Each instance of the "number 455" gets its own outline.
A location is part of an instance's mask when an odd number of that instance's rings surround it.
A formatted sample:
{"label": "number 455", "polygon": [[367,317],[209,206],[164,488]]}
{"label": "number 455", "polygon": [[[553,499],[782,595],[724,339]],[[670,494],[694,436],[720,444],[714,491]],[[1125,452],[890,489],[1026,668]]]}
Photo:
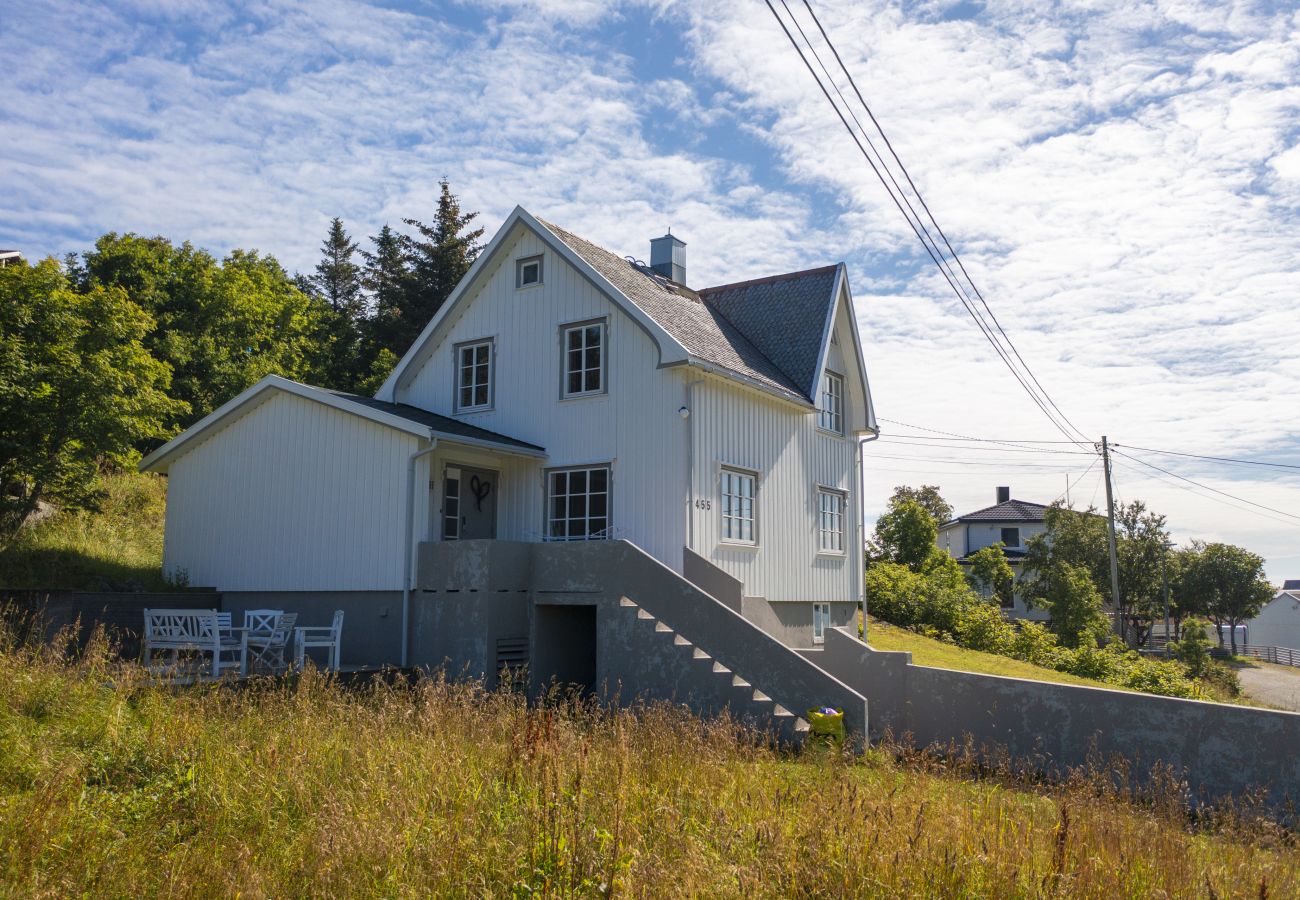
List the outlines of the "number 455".
{"label": "number 455", "polygon": [[707,510],[711,509],[711,499],[698,499],[694,501],[694,506],[698,509]]}

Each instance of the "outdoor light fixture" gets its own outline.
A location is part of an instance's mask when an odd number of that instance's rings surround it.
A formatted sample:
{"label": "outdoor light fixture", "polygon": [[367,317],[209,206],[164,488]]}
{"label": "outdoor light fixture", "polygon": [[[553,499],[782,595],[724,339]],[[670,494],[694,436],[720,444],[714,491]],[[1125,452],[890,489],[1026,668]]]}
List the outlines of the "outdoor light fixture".
{"label": "outdoor light fixture", "polygon": [[688,407],[682,405],[678,411],[682,419],[687,419],[690,415],[690,411]]}

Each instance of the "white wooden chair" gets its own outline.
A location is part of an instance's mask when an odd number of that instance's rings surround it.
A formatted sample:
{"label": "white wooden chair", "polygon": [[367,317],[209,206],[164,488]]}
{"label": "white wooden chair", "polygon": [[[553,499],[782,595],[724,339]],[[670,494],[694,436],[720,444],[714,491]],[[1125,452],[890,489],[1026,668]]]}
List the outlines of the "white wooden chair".
{"label": "white wooden chair", "polygon": [[258,633],[273,631],[280,620],[284,615],[284,611],[279,609],[256,609],[243,611],[243,625],[249,631],[250,635]]}
{"label": "white wooden chair", "polygon": [[[247,641],[251,665],[276,673],[286,670],[288,666],[286,654],[290,640],[294,634],[297,613],[285,613],[281,611],[255,611],[259,613],[274,612],[279,614],[273,617],[261,616],[255,617],[254,622],[260,619],[259,625],[268,621],[271,627],[268,629],[248,630]],[[246,623],[250,620],[246,612]]]}
{"label": "white wooden chair", "polygon": [[[152,672],[161,670],[154,657],[160,652],[170,656],[169,669],[174,672],[179,665],[181,651],[190,651],[211,656],[210,674],[215,678],[220,676],[226,667],[238,665],[240,675],[245,674],[247,658],[246,631],[231,628],[230,614],[209,610],[181,609],[144,609],[144,646],[145,664]],[[233,657],[228,664],[224,661],[226,656]]]}
{"label": "white wooden chair", "polygon": [[332,625],[296,627],[295,658],[295,665],[299,670],[303,667],[307,650],[317,648],[328,649],[327,669],[339,671],[341,636],[344,613],[341,609],[334,613]]}

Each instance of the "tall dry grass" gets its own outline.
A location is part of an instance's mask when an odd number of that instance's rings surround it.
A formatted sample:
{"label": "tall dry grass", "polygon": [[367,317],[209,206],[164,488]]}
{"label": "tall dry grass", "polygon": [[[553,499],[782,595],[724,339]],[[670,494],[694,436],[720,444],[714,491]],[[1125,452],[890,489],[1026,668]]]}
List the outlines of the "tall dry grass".
{"label": "tall dry grass", "polygon": [[0,865],[4,893],[16,896],[356,897],[637,895],[642,896],[867,896],[1292,897],[1300,895],[1300,860],[1293,835],[1264,820],[1231,814],[1191,819],[1175,789],[1159,791],[1144,805],[1123,800],[1103,772],[1048,787],[1005,773],[979,776],[971,764],[876,750],[861,757],[820,750],[784,755],[730,722],[703,722],[667,704],[612,710],[572,701],[532,708],[517,695],[434,679],[348,688],[312,672],[295,681],[183,688],[152,685],[135,666],[115,662],[100,640],[78,660],[33,647],[0,646]]}

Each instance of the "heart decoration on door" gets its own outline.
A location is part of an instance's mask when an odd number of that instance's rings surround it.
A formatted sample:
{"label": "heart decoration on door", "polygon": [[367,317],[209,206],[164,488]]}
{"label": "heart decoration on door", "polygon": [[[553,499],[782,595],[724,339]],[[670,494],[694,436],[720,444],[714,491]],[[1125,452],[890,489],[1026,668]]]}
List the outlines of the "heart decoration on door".
{"label": "heart decoration on door", "polygon": [[476,511],[482,512],[482,502],[490,494],[492,487],[491,482],[480,479],[477,475],[472,475],[470,482],[470,489],[475,498],[476,507]]}

